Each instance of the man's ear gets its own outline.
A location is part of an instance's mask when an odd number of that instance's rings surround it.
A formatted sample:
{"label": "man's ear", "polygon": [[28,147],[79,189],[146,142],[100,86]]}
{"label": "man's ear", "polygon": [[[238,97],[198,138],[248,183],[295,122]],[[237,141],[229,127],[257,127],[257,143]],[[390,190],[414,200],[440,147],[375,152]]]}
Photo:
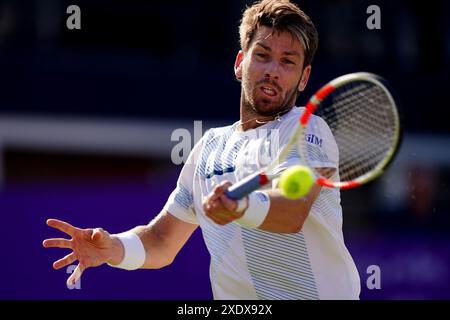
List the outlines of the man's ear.
{"label": "man's ear", "polygon": [[311,72],[311,65],[308,65],[303,71],[301,80],[299,83],[298,87],[298,91],[302,91],[306,88]]}
{"label": "man's ear", "polygon": [[244,56],[242,50],[240,50],[237,55],[236,60],[234,66],[234,70],[236,78],[236,79],[240,81],[242,78],[242,63]]}

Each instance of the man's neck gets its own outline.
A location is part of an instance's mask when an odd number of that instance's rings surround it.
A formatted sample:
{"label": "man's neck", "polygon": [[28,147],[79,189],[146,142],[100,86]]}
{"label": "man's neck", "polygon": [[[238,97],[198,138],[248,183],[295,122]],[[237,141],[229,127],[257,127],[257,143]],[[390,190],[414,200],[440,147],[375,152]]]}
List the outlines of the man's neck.
{"label": "man's neck", "polygon": [[241,102],[240,117],[239,131],[245,131],[256,128],[270,122],[281,118],[281,116],[287,113],[291,110],[293,106],[280,110],[277,114],[269,116],[263,116],[258,114],[252,110],[248,110],[249,108],[244,107]]}
{"label": "man's neck", "polygon": [[243,114],[241,111],[241,117],[239,128],[242,131],[246,131],[252,129],[254,129],[267,123],[274,120],[275,116],[269,116],[267,117],[255,114]]}

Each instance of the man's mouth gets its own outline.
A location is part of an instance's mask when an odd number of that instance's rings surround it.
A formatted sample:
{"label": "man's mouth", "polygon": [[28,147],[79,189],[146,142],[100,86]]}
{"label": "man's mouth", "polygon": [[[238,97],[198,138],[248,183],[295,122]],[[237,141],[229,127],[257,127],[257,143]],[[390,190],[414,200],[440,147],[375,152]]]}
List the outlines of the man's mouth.
{"label": "man's mouth", "polygon": [[270,97],[275,97],[277,95],[277,91],[275,89],[265,86],[260,87],[261,91],[267,96]]}

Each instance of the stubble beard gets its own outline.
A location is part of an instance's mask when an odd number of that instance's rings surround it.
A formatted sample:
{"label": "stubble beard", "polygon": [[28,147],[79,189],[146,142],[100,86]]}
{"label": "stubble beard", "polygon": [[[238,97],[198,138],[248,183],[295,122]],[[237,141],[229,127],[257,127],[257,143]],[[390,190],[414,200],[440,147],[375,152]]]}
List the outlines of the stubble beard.
{"label": "stubble beard", "polygon": [[[273,117],[277,115],[294,106],[296,99],[297,87],[295,87],[286,92],[285,98],[278,102],[277,101],[275,106],[274,103],[268,100],[262,99],[263,103],[261,104],[256,102],[257,91],[257,87],[254,87],[253,90],[249,87],[248,82],[243,82],[242,88],[241,99],[241,103],[245,111],[255,116],[269,117]],[[265,104],[264,100],[267,102]]]}

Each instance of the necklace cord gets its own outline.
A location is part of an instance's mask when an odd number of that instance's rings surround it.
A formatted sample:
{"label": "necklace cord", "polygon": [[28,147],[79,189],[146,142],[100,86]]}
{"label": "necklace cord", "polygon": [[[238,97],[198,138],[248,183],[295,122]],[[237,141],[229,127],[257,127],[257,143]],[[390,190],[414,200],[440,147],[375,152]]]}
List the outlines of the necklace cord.
{"label": "necklace cord", "polygon": [[292,107],[279,112],[275,115],[274,116],[270,116],[270,119],[266,121],[258,120],[258,118],[253,118],[244,122],[241,122],[240,120],[240,125],[241,127],[246,124],[252,121],[254,121],[259,124],[265,124],[274,120],[281,121],[284,119],[281,117],[292,109]]}

